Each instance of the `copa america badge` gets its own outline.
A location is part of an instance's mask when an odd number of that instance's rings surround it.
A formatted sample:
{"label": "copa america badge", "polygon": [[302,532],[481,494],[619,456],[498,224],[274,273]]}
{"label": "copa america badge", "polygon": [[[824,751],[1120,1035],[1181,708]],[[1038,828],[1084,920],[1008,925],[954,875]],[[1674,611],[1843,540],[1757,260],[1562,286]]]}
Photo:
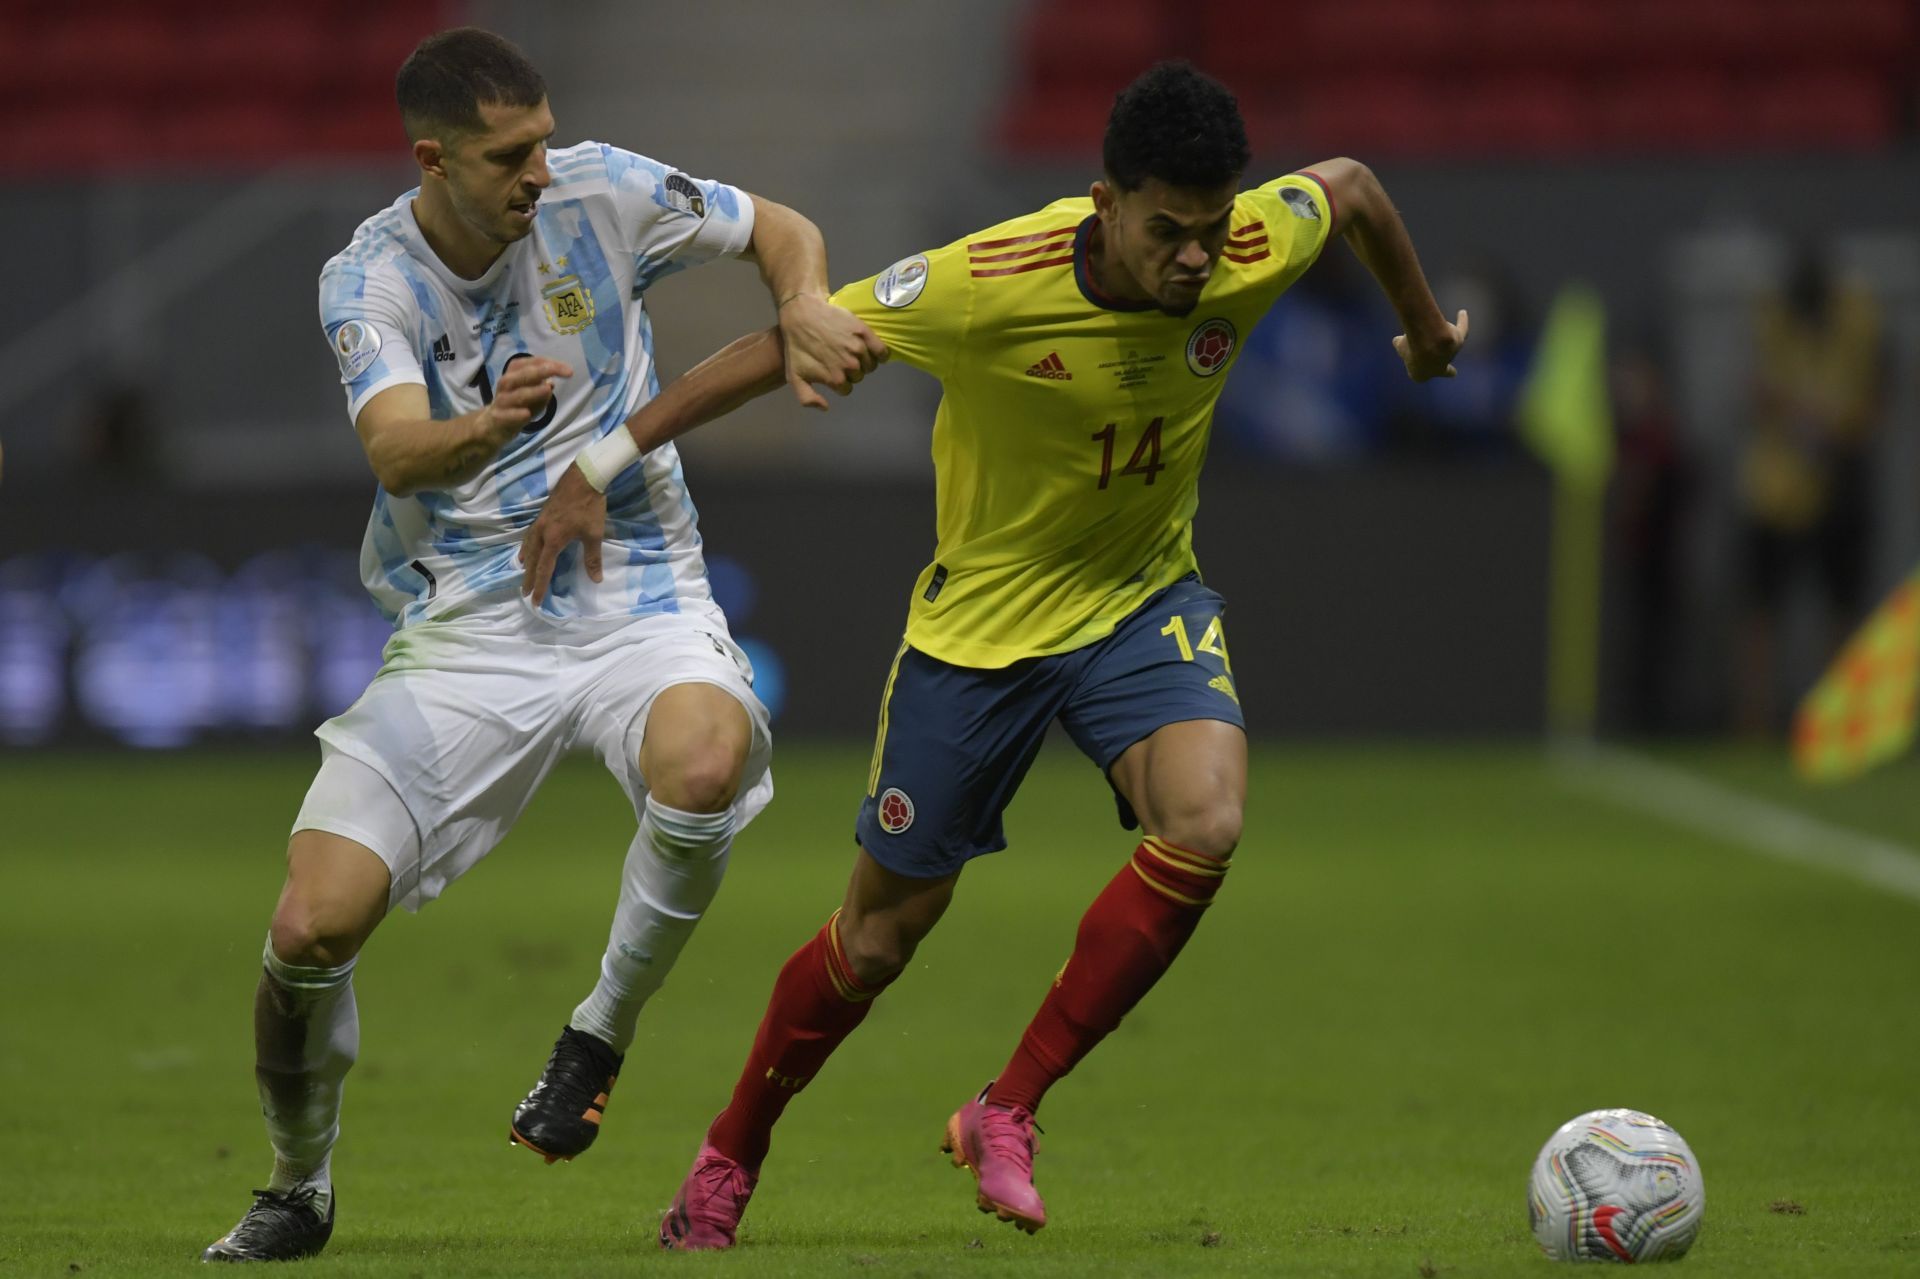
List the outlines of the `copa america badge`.
{"label": "copa america badge", "polygon": [[873,289],[876,300],[882,305],[894,309],[907,307],[919,297],[925,286],[929,272],[929,263],[926,255],[915,255],[895,263],[875,279]]}

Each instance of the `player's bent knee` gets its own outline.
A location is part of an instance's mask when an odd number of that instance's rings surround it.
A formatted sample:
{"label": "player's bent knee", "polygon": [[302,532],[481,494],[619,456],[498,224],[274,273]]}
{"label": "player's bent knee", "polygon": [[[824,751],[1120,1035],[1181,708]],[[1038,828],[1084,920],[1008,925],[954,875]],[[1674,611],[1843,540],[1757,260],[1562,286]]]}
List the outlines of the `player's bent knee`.
{"label": "player's bent knee", "polygon": [[329,968],[341,966],[354,958],[370,933],[373,925],[344,911],[289,893],[283,896],[274,914],[270,928],[271,943],[274,953],[281,961],[295,966]]}
{"label": "player's bent knee", "polygon": [[386,912],[392,879],[384,861],[364,846],[324,831],[298,830],[289,848],[289,875],[274,912],[269,934],[274,952],[283,962],[306,967],[338,967],[354,957]]}
{"label": "player's bent knee", "polygon": [[894,922],[879,916],[867,916],[849,925],[844,913],[840,922],[839,939],[848,963],[856,979],[865,986],[876,987],[891,981],[901,973],[911,959],[919,938],[911,936]]}
{"label": "player's bent knee", "polygon": [[1220,804],[1190,813],[1178,815],[1167,822],[1165,831],[1153,832],[1176,846],[1214,858],[1223,859],[1230,857],[1236,848],[1242,833],[1242,811],[1239,805]]}
{"label": "player's bent knee", "polygon": [[715,742],[692,750],[656,769],[660,776],[649,780],[649,790],[661,803],[687,812],[704,813],[718,812],[730,806],[738,794],[746,760],[745,745],[736,750],[728,743]]}

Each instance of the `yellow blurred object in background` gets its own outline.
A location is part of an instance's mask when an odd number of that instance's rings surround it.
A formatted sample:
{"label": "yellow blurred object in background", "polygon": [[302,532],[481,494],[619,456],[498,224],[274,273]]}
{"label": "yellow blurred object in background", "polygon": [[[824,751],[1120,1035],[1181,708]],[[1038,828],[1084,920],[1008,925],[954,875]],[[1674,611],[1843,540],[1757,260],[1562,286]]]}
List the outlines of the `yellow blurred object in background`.
{"label": "yellow blurred object in background", "polygon": [[1796,770],[1808,781],[1831,783],[1851,779],[1904,753],[1915,740],[1916,698],[1920,691],[1920,571],[1918,567],[1852,637],[1833,665],[1800,703],[1794,726],[1793,749]]}
{"label": "yellow blurred object in background", "polygon": [[1605,307],[1595,289],[1577,282],[1562,289],[1548,315],[1518,409],[1520,433],[1554,475],[1555,485],[1549,596],[1548,727],[1557,736],[1592,737],[1597,717],[1605,491],[1615,458],[1612,411],[1607,376]]}

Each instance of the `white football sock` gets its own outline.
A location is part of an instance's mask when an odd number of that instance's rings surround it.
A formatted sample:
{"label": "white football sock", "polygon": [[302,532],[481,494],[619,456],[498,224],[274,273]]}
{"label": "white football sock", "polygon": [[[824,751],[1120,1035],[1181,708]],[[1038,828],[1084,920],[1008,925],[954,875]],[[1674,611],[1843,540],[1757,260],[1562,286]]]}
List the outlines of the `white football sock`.
{"label": "white football sock", "polygon": [[724,875],[736,819],[732,808],[716,813],[691,813],[661,804],[648,795],[641,822],[624,864],[621,893],[597,984],[571,1016],[571,1027],[602,1039],[623,1054],[634,1037],[636,1020],[644,1004],[660,987],[718,889]]}
{"label": "white football sock", "polygon": [[283,1192],[311,1184],[318,1192],[314,1205],[324,1219],[331,1201],[330,1154],[337,1139],[343,1082],[358,1053],[359,1031],[351,977],[355,960],[334,968],[303,967],[286,963],[275,955],[269,940],[263,960],[265,972],[255,1001],[256,1079],[275,1162],[268,1188]]}

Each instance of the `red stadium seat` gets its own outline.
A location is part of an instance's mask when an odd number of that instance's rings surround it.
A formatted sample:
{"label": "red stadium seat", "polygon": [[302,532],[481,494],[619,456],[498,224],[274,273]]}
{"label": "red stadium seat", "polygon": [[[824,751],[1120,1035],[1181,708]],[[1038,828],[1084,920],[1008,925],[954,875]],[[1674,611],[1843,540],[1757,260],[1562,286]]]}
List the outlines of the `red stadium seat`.
{"label": "red stadium seat", "polygon": [[1055,89],[1076,85],[1110,98],[1152,62],[1185,52],[1170,41],[1169,7],[1160,0],[1046,0],[1030,9],[1020,31],[1022,72],[1026,83],[1036,88]]}
{"label": "red stadium seat", "polygon": [[1886,82],[1843,69],[1774,75],[1750,84],[1744,98],[1755,142],[1778,148],[1797,149],[1835,148],[1870,149],[1890,144],[1894,138],[1895,106]]}
{"label": "red stadium seat", "polygon": [[1544,72],[1563,72],[1618,62],[1617,25],[1606,6],[1593,4],[1588,0],[1465,0],[1455,8],[1457,19],[1472,33],[1467,59],[1471,64]]}
{"label": "red stadium seat", "polygon": [[1111,94],[1089,92],[1082,88],[1065,88],[1028,93],[1011,101],[998,126],[999,141],[1006,149],[1024,155],[1086,161],[1098,155],[1112,103]]}
{"label": "red stadium seat", "polygon": [[449,6],[441,0],[392,0],[376,8],[347,0],[315,0],[297,6],[263,5],[253,0],[204,0],[169,8],[146,0],[92,0],[84,4],[0,4],[0,97],[25,124],[25,149],[35,167],[63,173],[150,167],[249,168],[314,154],[389,150],[401,141],[390,98],[393,73],[417,39],[443,25]]}
{"label": "red stadium seat", "polygon": [[1732,145],[1744,135],[1742,102],[1728,76],[1713,72],[1656,70],[1609,81],[1596,91],[1594,104],[1597,126],[1595,140],[1603,149],[1640,154],[1653,154],[1676,151],[1693,152]]}
{"label": "red stadium seat", "polygon": [[22,127],[16,138],[13,155],[29,172],[72,175],[114,166],[122,157],[141,151],[148,122],[137,109],[129,105],[105,101],[51,105],[43,104],[27,111],[21,120]]}

